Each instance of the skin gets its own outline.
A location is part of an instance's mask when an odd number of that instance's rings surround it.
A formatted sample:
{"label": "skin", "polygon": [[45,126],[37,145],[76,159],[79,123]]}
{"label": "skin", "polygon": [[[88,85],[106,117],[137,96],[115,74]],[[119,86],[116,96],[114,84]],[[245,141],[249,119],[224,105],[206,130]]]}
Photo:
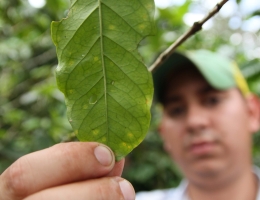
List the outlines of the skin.
{"label": "skin", "polygon": [[[165,147],[174,160],[178,163],[184,174],[189,180],[188,192],[192,200],[228,200],[232,199],[241,200],[255,199],[257,185],[251,170],[251,134],[259,129],[259,104],[253,96],[243,98],[237,89],[231,89],[227,91],[217,91],[212,89],[199,73],[193,70],[188,70],[178,74],[168,85],[166,91],[163,118],[160,128],[162,137],[165,142]],[[103,145],[96,143],[71,142],[57,145],[22,157],[14,163],[0,175],[0,200],[47,200],[51,199],[74,200],[88,199],[95,200],[135,200],[134,190],[130,183],[120,177],[123,169],[124,160],[117,163],[111,150]]]}
{"label": "skin", "polygon": [[243,97],[237,88],[233,88],[222,91],[212,88],[195,68],[191,67],[179,72],[178,76],[172,75],[168,80],[165,92],[164,101],[164,108],[162,120],[160,127],[160,132],[164,142],[165,148],[175,162],[178,164],[184,175],[189,180],[188,193],[192,200],[202,200],[206,199],[217,200],[227,200],[234,199],[238,200],[251,199],[255,199],[258,184],[252,172],[251,149],[252,143],[251,135],[259,129],[259,104],[254,96]]}
{"label": "skin", "polygon": [[0,200],[47,200],[51,199],[60,200],[81,200],[85,199],[102,200],[133,200],[135,197],[134,189],[129,182],[120,177],[124,166],[124,160],[115,164],[115,158],[111,150],[103,145],[96,143],[71,142],[69,143],[59,144],[47,149],[30,154],[22,157],[10,166],[0,177]]}

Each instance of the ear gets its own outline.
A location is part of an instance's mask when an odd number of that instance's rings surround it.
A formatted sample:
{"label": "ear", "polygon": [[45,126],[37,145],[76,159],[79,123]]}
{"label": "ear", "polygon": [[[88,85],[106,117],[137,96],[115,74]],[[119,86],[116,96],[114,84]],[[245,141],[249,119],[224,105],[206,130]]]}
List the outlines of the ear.
{"label": "ear", "polygon": [[164,126],[163,120],[162,118],[158,126],[158,130],[157,128],[159,134],[160,134],[161,139],[164,141],[164,133],[165,133],[164,129],[165,131]]}
{"label": "ear", "polygon": [[160,134],[161,138],[164,132],[164,126],[162,120],[160,121],[157,131],[158,129],[158,133]]}
{"label": "ear", "polygon": [[252,94],[247,97],[246,98],[247,103],[248,107],[250,124],[250,131],[253,133],[257,132],[259,130],[260,126],[260,100],[256,95]]}

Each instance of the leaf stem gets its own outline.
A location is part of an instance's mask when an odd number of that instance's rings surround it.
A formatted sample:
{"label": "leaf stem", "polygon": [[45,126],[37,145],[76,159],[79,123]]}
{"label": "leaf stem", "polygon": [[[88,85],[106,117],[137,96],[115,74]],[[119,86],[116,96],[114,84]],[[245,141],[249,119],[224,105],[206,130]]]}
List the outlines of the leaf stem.
{"label": "leaf stem", "polygon": [[156,70],[162,63],[166,59],[175,51],[177,47],[178,47],[183,43],[189,38],[202,29],[203,24],[211,18],[217,13],[219,12],[219,11],[222,7],[228,0],[223,0],[217,4],[201,21],[195,22],[191,28],[185,33],[178,38],[173,44],[162,53],[160,54],[154,63],[150,66],[149,71],[152,72]]}
{"label": "leaf stem", "polygon": [[[101,4],[101,0],[99,0],[99,16],[100,32],[100,40],[101,56],[102,64],[104,80],[104,95],[106,111],[105,114],[106,122],[108,123],[108,112],[107,107],[108,109],[107,102],[107,86],[106,73],[104,61],[104,55],[103,38],[103,30],[102,15]],[[107,126],[107,135],[108,133],[108,125]],[[108,136],[107,138],[109,138]]]}

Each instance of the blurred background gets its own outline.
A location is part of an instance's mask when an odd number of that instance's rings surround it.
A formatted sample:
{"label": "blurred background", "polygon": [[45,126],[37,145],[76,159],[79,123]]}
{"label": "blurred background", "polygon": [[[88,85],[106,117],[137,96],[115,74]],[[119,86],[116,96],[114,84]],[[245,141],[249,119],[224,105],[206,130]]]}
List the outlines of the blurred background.
{"label": "blurred background", "polygon": [[[57,65],[55,49],[50,36],[50,21],[58,21],[67,16],[69,5],[69,0],[9,0],[0,2],[0,173],[19,157],[27,153],[48,147],[60,142],[76,140],[66,116],[63,94],[57,89],[54,72]],[[260,95],[260,0],[230,0],[217,15],[203,26],[203,30],[184,43],[179,49],[185,50],[203,48],[213,50],[232,58],[237,61],[249,83],[251,90]],[[131,153],[127,157],[125,170],[123,176],[132,182],[136,191],[177,186],[181,178],[180,172],[163,150],[162,143],[157,133],[157,128],[160,118],[160,106],[154,104],[152,108],[152,120],[150,129],[144,142]],[[155,0],[156,6],[155,18],[158,29],[156,36],[149,37],[141,42],[139,50],[144,59],[145,64],[149,66],[159,54],[181,35],[190,28],[193,23],[203,18],[216,4],[218,0]],[[252,152],[255,164],[260,166],[260,133],[254,135],[254,147]]]}

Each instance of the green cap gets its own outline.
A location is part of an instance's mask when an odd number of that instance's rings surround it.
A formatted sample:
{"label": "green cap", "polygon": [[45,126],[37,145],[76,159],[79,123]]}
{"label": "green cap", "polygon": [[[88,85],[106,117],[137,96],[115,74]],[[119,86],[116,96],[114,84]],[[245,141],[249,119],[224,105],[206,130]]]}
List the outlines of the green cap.
{"label": "green cap", "polygon": [[158,101],[162,101],[164,82],[165,78],[169,72],[173,71],[185,66],[194,65],[199,71],[208,83],[214,88],[220,90],[225,90],[236,87],[240,89],[244,96],[250,94],[250,91],[246,82],[246,81],[237,65],[232,61],[216,53],[206,50],[198,50],[196,51],[189,51],[184,54],[175,52],[168,58],[155,70],[153,74],[155,90],[155,94]]}

